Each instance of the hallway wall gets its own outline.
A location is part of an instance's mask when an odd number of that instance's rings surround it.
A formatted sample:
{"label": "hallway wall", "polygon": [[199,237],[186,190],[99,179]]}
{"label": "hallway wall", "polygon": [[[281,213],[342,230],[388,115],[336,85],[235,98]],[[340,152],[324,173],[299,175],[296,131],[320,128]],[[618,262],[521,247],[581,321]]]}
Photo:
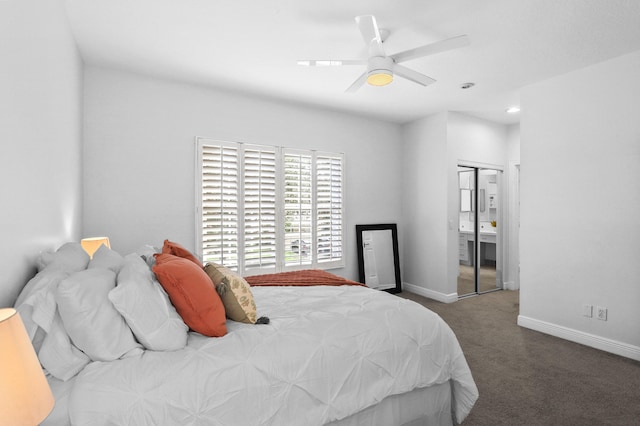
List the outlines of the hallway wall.
{"label": "hallway wall", "polygon": [[[640,121],[637,116],[640,109],[640,51],[588,67],[526,87],[522,93],[523,116],[521,121],[522,151],[521,202],[521,311],[518,323],[524,326],[640,360],[640,280],[640,264],[638,260],[640,235],[637,219],[640,208]],[[607,322],[583,316],[584,304],[608,308]]]}

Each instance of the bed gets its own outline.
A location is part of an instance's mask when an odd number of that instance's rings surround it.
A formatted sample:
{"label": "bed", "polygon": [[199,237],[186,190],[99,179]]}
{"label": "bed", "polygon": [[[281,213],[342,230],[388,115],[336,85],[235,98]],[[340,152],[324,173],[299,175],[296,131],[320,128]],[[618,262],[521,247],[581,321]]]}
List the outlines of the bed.
{"label": "bed", "polygon": [[[477,399],[478,391],[455,335],[439,316],[416,303],[322,271],[240,278],[220,265],[202,265],[178,244],[167,249],[167,240],[161,250],[146,246],[126,257],[102,246],[90,260],[77,243],[66,243],[55,252],[42,254],[36,276],[27,283],[15,304],[36,349],[56,399],[56,406],[43,425],[449,425],[462,423]],[[178,266],[200,276],[199,267],[221,302],[230,297],[243,306],[236,313],[231,305],[201,326],[185,313],[185,302],[177,299],[191,289],[167,285],[167,271],[160,267],[172,263],[171,279],[178,280]],[[199,289],[187,304],[199,315],[210,308],[196,305],[206,299]],[[229,319],[239,313],[243,318]]]}

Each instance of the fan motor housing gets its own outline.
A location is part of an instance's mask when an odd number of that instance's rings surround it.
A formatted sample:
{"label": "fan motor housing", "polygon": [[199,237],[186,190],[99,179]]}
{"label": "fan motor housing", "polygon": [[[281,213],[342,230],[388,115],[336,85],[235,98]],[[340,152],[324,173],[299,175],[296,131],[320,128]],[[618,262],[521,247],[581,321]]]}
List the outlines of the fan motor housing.
{"label": "fan motor housing", "polygon": [[367,82],[372,85],[380,86],[388,84],[393,80],[393,68],[394,62],[391,57],[375,56],[369,58],[367,66]]}

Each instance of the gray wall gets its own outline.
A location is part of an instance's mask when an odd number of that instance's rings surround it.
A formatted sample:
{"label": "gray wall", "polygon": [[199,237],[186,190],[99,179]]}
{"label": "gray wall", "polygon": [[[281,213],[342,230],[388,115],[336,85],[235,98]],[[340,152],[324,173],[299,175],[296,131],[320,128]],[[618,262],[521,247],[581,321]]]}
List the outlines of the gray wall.
{"label": "gray wall", "polygon": [[19,1],[0,2],[0,55],[2,66],[0,74],[0,183],[2,204],[0,222],[2,273],[0,277],[0,307],[11,306],[25,282],[35,273],[35,259],[42,250],[54,249],[66,241],[79,239],[81,225],[81,189],[82,63],[69,30],[61,0],[25,0]]}
{"label": "gray wall", "polygon": [[192,249],[195,241],[195,160],[194,137],[201,136],[248,143],[267,144],[345,153],[346,168],[345,183],[346,269],[333,271],[350,279],[358,279],[355,240],[355,225],[363,223],[401,222],[401,141],[400,126],[350,115],[266,100],[111,70],[90,67],[85,70],[85,140],[84,149],[85,197],[84,235],[109,235],[113,248],[125,253],[135,250],[142,244],[161,245],[164,238],[173,239]]}
{"label": "gray wall", "polygon": [[[640,278],[638,213],[640,209],[640,107],[640,51],[528,86],[522,93],[521,148],[521,313],[518,323],[529,327],[640,360]],[[608,308],[608,321],[583,316],[584,304]]]}

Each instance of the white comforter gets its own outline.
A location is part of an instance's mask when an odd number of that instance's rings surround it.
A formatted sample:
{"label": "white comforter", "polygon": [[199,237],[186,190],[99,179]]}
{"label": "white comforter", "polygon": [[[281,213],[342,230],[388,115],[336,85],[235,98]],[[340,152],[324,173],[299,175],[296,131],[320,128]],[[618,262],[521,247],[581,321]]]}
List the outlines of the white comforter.
{"label": "white comforter", "polygon": [[453,392],[453,410],[458,423],[465,418],[479,394],[459,345],[452,331],[436,314],[413,302],[382,292],[354,286],[336,287],[252,287],[259,315],[271,317],[270,325],[250,325],[228,321],[228,334],[221,338],[208,338],[190,332],[187,348],[172,352],[146,351],[140,355],[109,362],[92,362],[79,373],[69,393],[68,408],[72,425],[319,425],[349,416],[381,401],[388,396],[451,381]]}

